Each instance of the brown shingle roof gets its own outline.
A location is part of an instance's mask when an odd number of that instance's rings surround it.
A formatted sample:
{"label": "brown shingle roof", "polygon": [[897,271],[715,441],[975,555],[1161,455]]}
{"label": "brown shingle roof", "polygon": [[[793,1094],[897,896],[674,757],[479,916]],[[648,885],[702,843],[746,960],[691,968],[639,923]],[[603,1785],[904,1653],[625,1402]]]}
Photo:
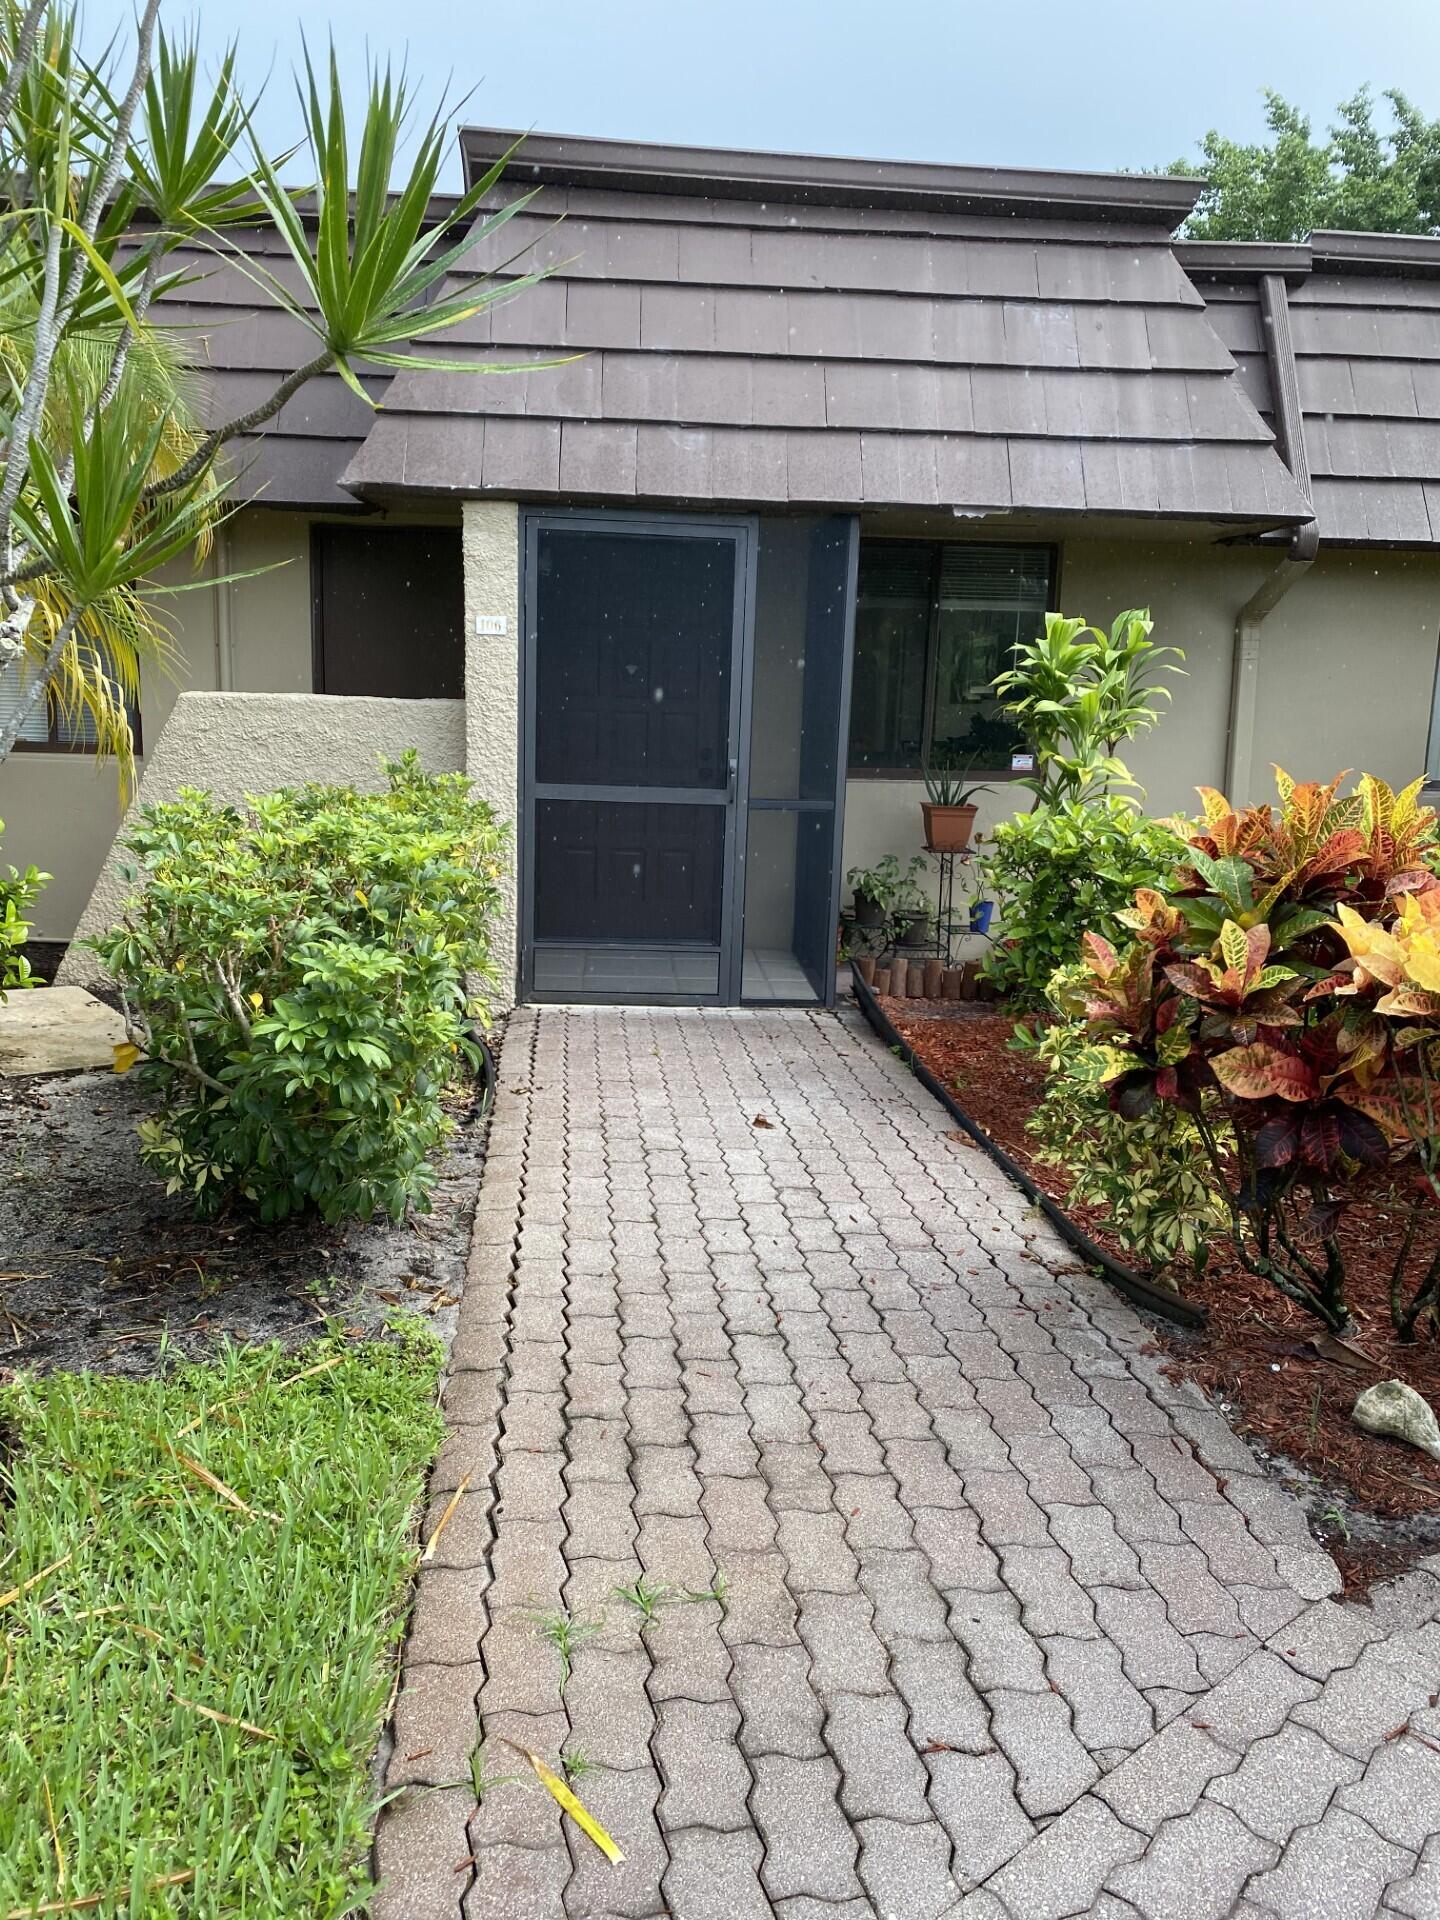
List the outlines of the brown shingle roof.
{"label": "brown shingle roof", "polygon": [[[401,374],[345,478],[351,487],[676,501],[1145,515],[1278,526],[1308,514],[1196,290],[1175,259],[1169,233],[1195,198],[1193,181],[892,166],[538,138],[527,142],[497,200],[540,179],[543,197],[464,260],[470,275],[547,267],[552,277],[447,337],[446,352],[524,364],[579,354],[570,364],[505,375]],[[471,166],[503,150],[511,136],[468,129],[463,138]]]}
{"label": "brown shingle roof", "polygon": [[1207,297],[1212,324],[1234,353],[1250,398],[1265,418],[1271,416],[1272,382],[1257,294],[1258,274],[1278,270],[1287,281],[1290,321],[1316,515],[1325,543],[1440,545],[1440,238],[1319,232],[1289,248],[1189,245],[1178,251]]}

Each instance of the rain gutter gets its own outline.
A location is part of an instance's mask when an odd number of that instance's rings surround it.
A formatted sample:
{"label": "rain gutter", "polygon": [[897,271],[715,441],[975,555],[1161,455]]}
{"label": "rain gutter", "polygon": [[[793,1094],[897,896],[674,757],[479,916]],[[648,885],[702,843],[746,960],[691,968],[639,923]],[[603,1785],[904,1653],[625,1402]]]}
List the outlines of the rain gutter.
{"label": "rain gutter", "polygon": [[[1313,563],[1319,548],[1319,525],[1313,517],[1291,531],[1283,557],[1242,606],[1235,619],[1230,688],[1230,709],[1223,788],[1236,805],[1244,805],[1252,793],[1255,725],[1258,702],[1261,629],[1268,616]],[[1259,299],[1271,377],[1277,449],[1308,504],[1313,501],[1285,279],[1280,272],[1264,272],[1259,279]]]}

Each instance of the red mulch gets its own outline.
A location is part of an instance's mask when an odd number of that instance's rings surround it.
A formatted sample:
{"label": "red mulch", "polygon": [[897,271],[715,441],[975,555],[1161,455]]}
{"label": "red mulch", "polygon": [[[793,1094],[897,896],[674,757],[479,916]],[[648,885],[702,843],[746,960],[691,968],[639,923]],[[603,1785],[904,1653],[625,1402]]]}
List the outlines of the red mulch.
{"label": "red mulch", "polygon": [[[1206,1274],[1180,1278],[1184,1296],[1208,1309],[1209,1323],[1201,1333],[1163,1330],[1160,1339],[1189,1375],[1224,1402],[1238,1430],[1348,1492],[1356,1506],[1391,1522],[1440,1511],[1440,1465],[1412,1448],[1363,1433],[1348,1418],[1358,1392],[1376,1380],[1398,1377],[1440,1407],[1440,1340],[1430,1337],[1405,1347],[1395,1338],[1389,1312],[1387,1248],[1398,1244],[1390,1221],[1359,1205],[1343,1218],[1339,1235],[1347,1260],[1347,1292],[1356,1326],[1348,1341],[1371,1358],[1372,1366],[1343,1364],[1318,1356],[1308,1343],[1320,1324],[1264,1282],[1244,1271],[1223,1240],[1213,1245]],[[1002,1013],[970,1008],[952,1018],[923,1017],[908,1000],[886,997],[879,1002],[900,1034],[942,1083],[953,1086],[965,1111],[1026,1170],[1038,1186],[1064,1205],[1067,1185],[1063,1170],[1040,1164],[1025,1124],[1042,1090],[1045,1070],[1029,1056],[1007,1050],[1013,1022]],[[1096,1209],[1075,1207],[1071,1217],[1121,1262],[1127,1257]],[[1332,1549],[1343,1556],[1343,1540],[1331,1540]]]}

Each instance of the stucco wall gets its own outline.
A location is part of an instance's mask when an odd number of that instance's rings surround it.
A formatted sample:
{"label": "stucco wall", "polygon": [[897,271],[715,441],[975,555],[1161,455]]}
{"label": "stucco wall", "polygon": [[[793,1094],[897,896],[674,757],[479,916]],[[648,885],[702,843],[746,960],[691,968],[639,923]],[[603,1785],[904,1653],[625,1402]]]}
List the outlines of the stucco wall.
{"label": "stucco wall", "polygon": [[221,636],[224,647],[217,687],[240,692],[313,692],[313,669],[309,518],[299,514],[253,511],[239,515],[226,530],[226,546],[219,556],[221,573],[240,575],[218,591],[226,597]]}
{"label": "stucco wall", "polygon": [[[1423,771],[1440,630],[1440,554],[1323,552],[1262,626],[1253,792],[1231,798],[1261,800],[1273,793],[1271,763],[1277,762],[1298,778],[1328,778],[1345,768],[1373,771],[1397,786]],[[1156,621],[1156,639],[1184,648],[1186,676],[1172,680],[1173,699],[1168,717],[1124,751],[1152,813],[1193,812],[1197,784],[1224,786],[1234,619],[1238,610],[1276,562],[1276,556],[1206,544],[1071,541],[1062,551],[1060,601],[1065,611],[1105,625],[1128,605],[1150,605]],[[848,781],[844,861],[848,870],[892,850],[905,859],[922,845],[920,782],[865,778]],[[1030,799],[1025,789],[1003,783],[980,800],[979,833]]]}
{"label": "stucco wall", "polygon": [[[141,673],[141,775],[180,693],[220,689],[310,691],[311,653],[308,521],[302,516],[251,510],[237,515],[224,529],[199,577],[245,576],[216,589],[188,591],[156,603],[173,636],[170,665]],[[123,815],[117,770],[85,753],[16,752],[0,769],[0,860],[22,867],[33,862],[55,876],[37,903],[34,930],[37,939],[59,941],[72,937]],[[186,564],[165,569],[172,584],[189,585],[198,575]]]}
{"label": "stucco wall", "polygon": [[[499,817],[518,830],[520,713],[519,670],[521,641],[520,566],[518,506],[511,500],[466,501],[463,522],[465,621],[465,713],[464,766],[478,797],[489,802]],[[492,942],[497,977],[511,991],[497,998],[511,999],[518,968],[517,903],[518,846],[504,883],[503,910],[495,925]],[[481,617],[504,621],[504,633],[480,635],[476,628]]]}
{"label": "stucco wall", "polygon": [[[380,762],[414,746],[431,771],[459,771],[465,762],[464,702],[443,700],[374,699],[306,694],[211,693],[181,695],[149,756],[135,805],[165,801],[184,787],[202,787],[223,800],[239,801],[247,794],[318,779],[378,791],[384,783]],[[79,923],[76,939],[102,930],[119,919],[128,890],[113,861],[105,861]],[[76,944],[69,949],[60,972],[61,982],[84,984],[100,974],[94,956]]]}
{"label": "stucco wall", "polygon": [[1440,554],[1322,551],[1314,566],[1275,611],[1262,629],[1260,690],[1256,720],[1257,780],[1268,785],[1272,761],[1300,779],[1328,779],[1345,767],[1374,773],[1398,786],[1425,770],[1426,750],[1437,657],[1437,624],[1440,620]]}

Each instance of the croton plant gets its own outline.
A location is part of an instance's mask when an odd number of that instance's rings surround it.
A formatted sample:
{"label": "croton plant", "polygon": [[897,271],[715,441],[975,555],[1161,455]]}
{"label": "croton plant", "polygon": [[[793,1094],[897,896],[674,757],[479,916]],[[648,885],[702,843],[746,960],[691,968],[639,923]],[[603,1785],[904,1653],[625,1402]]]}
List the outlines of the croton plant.
{"label": "croton plant", "polygon": [[1208,788],[1170,891],[1141,889],[1121,919],[1133,936],[1117,946],[1087,933],[1082,974],[1062,990],[1066,1008],[1105,1049],[1110,1105],[1124,1119],[1138,1119],[1168,1101],[1190,1114],[1232,1223],[1233,1241],[1244,1264],[1338,1331],[1347,1325],[1345,1254],[1336,1229],[1343,1210],[1361,1198],[1395,1216],[1390,1304],[1401,1339],[1411,1340],[1423,1324],[1440,1331],[1440,1111],[1440,866],[1436,814],[1419,803],[1419,780],[1398,794],[1368,774],[1343,798],[1344,774],[1328,784],[1298,783],[1277,769],[1280,803],[1238,808]]}

